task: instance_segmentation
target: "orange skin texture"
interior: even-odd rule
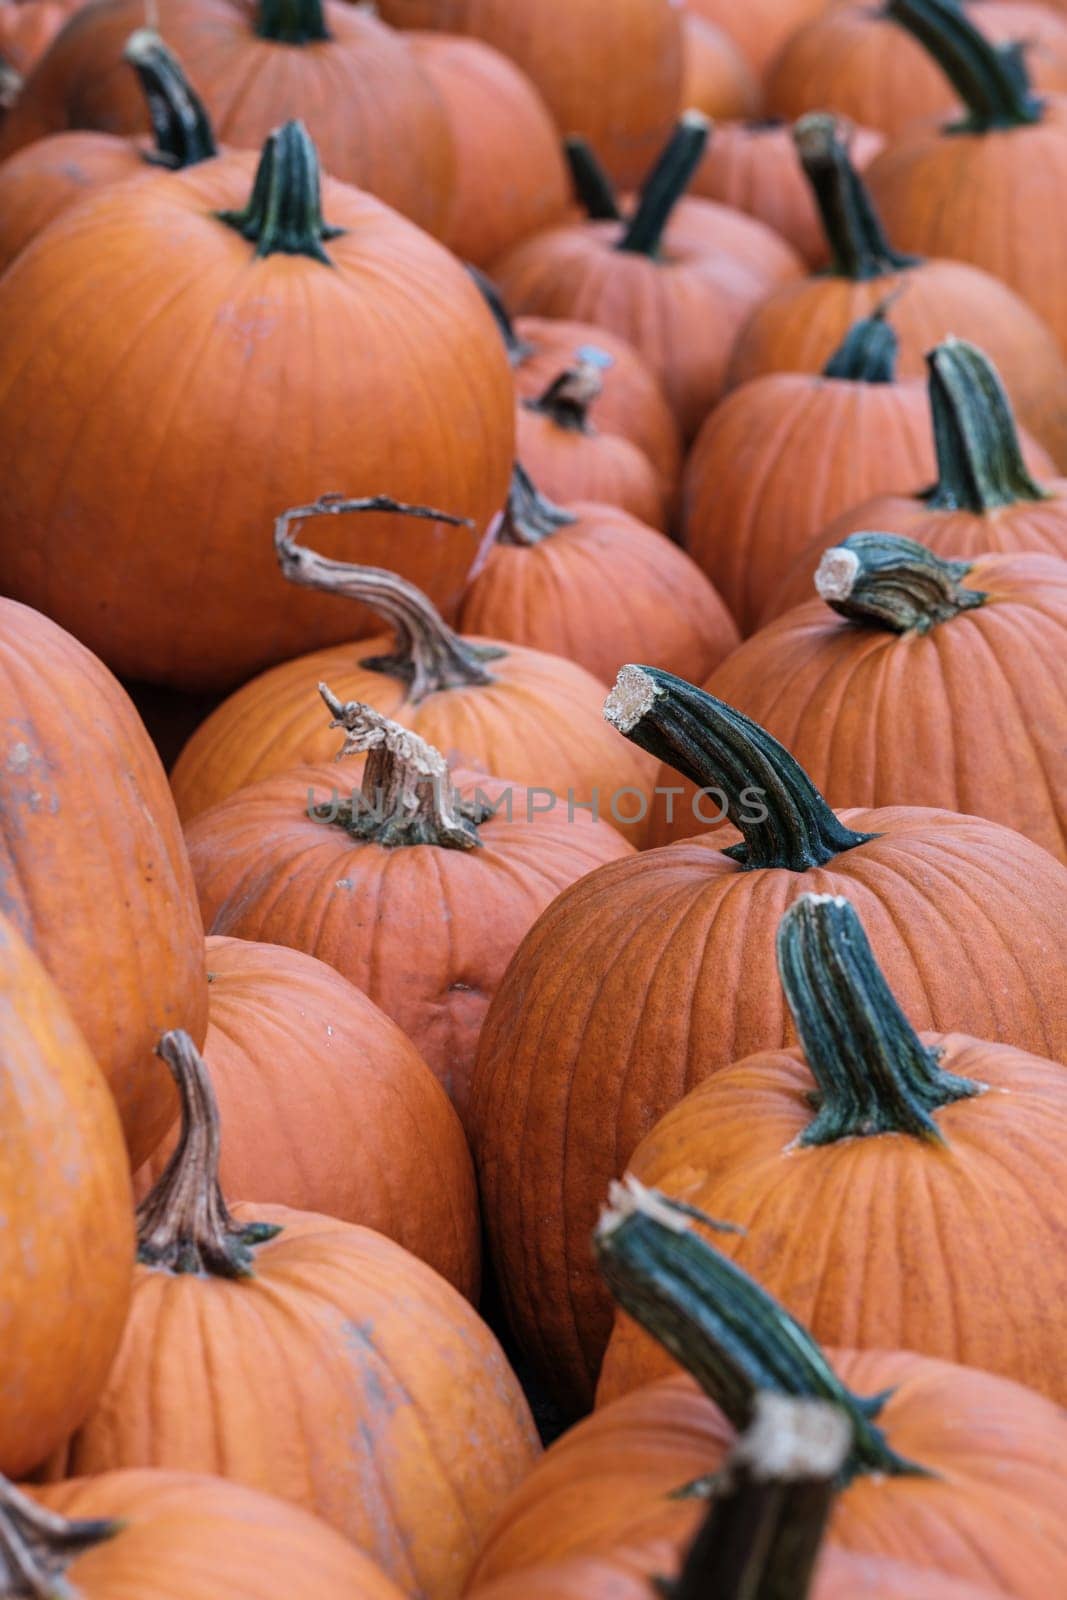
[[[5,1287],[0,1305],[0,1473],[16,1476],[29,1470],[82,1420],[98,1399],[120,1339],[131,1296],[134,1250],[129,1171],[120,1124],[103,1076],[55,985],[11,922],[0,917],[0,1196],[0,1279]]]
[[[0,911],[15,923],[60,989],[115,1097],[134,1166],[152,1151],[175,1115],[176,1101],[169,1073],[154,1053],[162,1032],[181,1027],[201,1044],[208,1024],[202,925],[179,822],[160,760],[123,688],[85,648],[48,619],[10,600],[0,602],[0,701],[5,707],[0,754]]]
[[[1048,327],[1015,293],[988,274],[957,261],[927,260],[920,265],[865,282],[817,275],[788,285],[769,296],[754,314],[737,342],[730,369],[731,387],[774,371],[820,372],[855,322],[867,316],[898,290],[904,291],[893,301],[891,319],[900,342],[898,376],[903,379],[925,377],[925,353],[950,335],[972,341],[990,357],[1004,382],[1020,420],[1061,467],[1067,462],[1067,369]]]
[[[213,933],[286,945],[323,959],[359,987],[409,1035],[464,1116],[471,1070],[483,1020],[510,958],[533,922],[558,893],[599,865],[633,857],[633,850],[609,824],[577,809],[569,820],[566,803],[528,820],[526,791],[505,781],[454,772],[455,785],[471,799],[480,791],[491,804],[511,792],[514,821],[502,811],[479,826],[480,848],[468,851],[427,845],[392,848],[355,840],[343,829],[308,817],[309,793],[321,805],[337,794],[346,799],[359,780],[358,765],[298,767],[242,790],[192,822],[186,835],[206,924]]]
[[[743,7],[734,0],[686,0],[686,9],[723,30],[737,43],[759,77],[763,77],[767,68],[789,37],[811,17],[817,15],[824,7],[826,0],[749,0]]]
[[[851,848],[817,870],[745,869],[720,852],[737,835],[723,828],[600,870],[561,895],[538,921],[515,955],[483,1027],[468,1119],[490,1245],[512,1325],[531,1359],[575,1403],[588,1403],[611,1326],[612,1309],[587,1245],[611,1179],[622,1175],[639,1141],[695,1085],[749,1054],[796,1041],[776,973],[775,936],[784,910],[803,893],[844,894],[852,901],[893,991],[916,1027],[942,1030],[955,1026],[1055,1059],[1067,1056],[1067,969],[1056,953],[1067,908],[1067,870],[1019,834],[974,818],[919,807],[840,812],[846,826],[881,837]]]
[[[470,632],[508,639],[572,659],[603,680],[612,682],[620,666],[629,661],[651,661],[689,681],[704,681],[696,667],[705,660],[717,665],[741,642],[733,619],[712,585],[683,551],[648,527],[614,507],[580,501],[565,508],[577,519],[530,547],[496,543],[465,595],[460,624]]]
[[[533,0],[517,5],[514,0],[380,0],[379,13],[393,27],[474,35],[509,56],[525,71],[543,96],[560,132],[580,134],[590,140],[618,183],[636,183],[642,179],[668,136],[680,103],[683,72],[683,42],[679,12],[666,0],[613,0],[607,9],[597,0]]]
[[[770,294],[800,278],[801,260],[771,229],[742,214],[708,201],[682,200],[668,223],[659,259],[615,250],[622,229],[617,222],[581,222],[551,229],[517,247],[496,263],[493,272],[512,313],[576,319],[601,325],[631,341],[660,380],[684,436],[690,440],[724,388],[734,343],[748,318]]]
[[[208,938],[206,947],[210,978],[210,1024],[204,1054],[218,1104],[222,1131],[221,1181],[223,1193],[319,1213],[380,1231],[435,1269],[469,1299],[477,1297],[480,1260],[479,1220],[472,1162],[460,1122],[441,1087],[406,1036],[366,996],[327,965],[295,950],[238,939]],[[142,1199],[160,1177],[177,1141],[174,1128],[135,1177],[136,1198]]]
[[[46,1486],[30,1485],[24,1491],[46,1508],[72,1519],[116,1519],[121,1525],[115,1535],[77,1556],[65,1569],[65,1576],[81,1600],[114,1600],[117,1595],[149,1594],[162,1600],[215,1600],[224,1593],[228,1600],[290,1600],[295,1594],[314,1594],[317,1600],[403,1600],[403,1592],[370,1559],[318,1519],[290,1504],[219,1478],[174,1471],[128,1469]]]
[[[446,109],[435,87],[404,43],[362,9],[324,0],[324,14],[330,39],[293,46],[261,38],[254,32],[258,6],[252,0],[167,0],[163,31],[204,104],[218,140],[238,150],[259,149],[271,130],[289,118],[300,117],[317,145],[324,173],[370,192],[430,232],[442,237],[450,209],[456,163]],[[129,34],[145,24],[143,0],[105,0],[79,13],[31,75],[0,134],[0,151],[4,156],[47,134],[77,126],[127,135],[150,128],[143,92],[121,53]]]
[[[922,489],[937,476],[926,386],[918,382],[872,383],[785,372],[754,379],[729,395],[708,417],[690,453],[683,483],[683,544],[722,595],[745,634],[752,631],[783,573],[832,517],[870,496],[906,484]]]
[[[757,115],[761,99],[759,85],[745,57],[726,32],[695,14],[686,12],[683,16],[685,72],[681,105],[686,108],[697,108],[712,118],[734,119]]]
[[[384,514],[334,520],[316,530],[323,553],[400,570],[446,609],[455,606],[487,523],[507,493],[514,450],[513,388],[508,363],[489,313],[466,273],[441,247],[368,195],[325,181],[324,216],[346,232],[328,243],[332,268],[307,257],[276,254],[263,258],[213,211],[246,204],[257,157],[243,153],[98,192],[55,223],[4,275],[0,298],[7,378],[0,385],[0,464],[7,477],[0,585],[64,623],[124,676],[191,689],[225,689],[273,662],[375,627],[368,616],[330,596],[293,589],[280,578],[269,534],[276,515],[342,483],[349,496],[382,493],[472,518],[474,527],[446,528]]]
[[[17,4],[4,4],[0,9],[0,59],[24,78],[45,52],[70,15],[83,0],[22,0]]]
[[[462,259],[484,266],[523,237],[557,221],[568,209],[571,199],[558,133],[546,106],[527,77],[506,56],[477,40],[432,33],[408,35],[415,58],[436,88],[446,110],[455,154],[455,184],[443,240]]]
[[[713,673],[706,684],[709,693],[744,712],[786,746],[833,806],[853,802],[869,806],[917,804],[972,814],[1015,828],[1062,860],[1067,860],[1067,808],[1061,734],[1067,712],[1062,666],[1067,653],[1067,561],[1026,554],[979,556],[965,586],[989,595],[988,602],[921,633],[902,634],[851,623],[817,599],[789,611],[759,631]],[[658,812],[651,831],[656,844],[699,831],[686,799],[675,807],[678,824],[671,828]],[[658,782],[684,782],[688,798],[694,787],[662,768]]]
[[[467,1302],[437,1274],[391,1241],[366,1229],[278,1206],[238,1206],[235,1218],[281,1225],[280,1235],[255,1249],[254,1277],[234,1280],[137,1268],[130,1319],[104,1395],[89,1420],[48,1468],[52,1478],[151,1466],[186,1472],[214,1473],[314,1512],[374,1560],[406,1593],[459,1596],[488,1525],[506,1496],[530,1469],[539,1451],[526,1401],[495,1340]]]
[[[331,728],[315,686],[324,681],[342,701],[358,700],[410,728],[442,752],[451,764],[529,785],[544,785],[564,798],[572,787],[579,802],[590,802],[597,788],[606,802],[615,789],[636,786],[648,789],[658,763],[619,738],[601,716],[606,687],[577,664],[519,646],[506,646],[506,655],[487,664],[495,680],[491,685],[439,690],[412,706],[403,680],[366,668],[362,663],[396,650],[392,635],[319,652],[281,665],[238,690],[202,723],[183,751],[170,776],[178,810],[186,823],[245,786],[298,765],[329,762],[341,747],[337,730]],[[644,841],[645,824],[619,829],[638,846]],[[344,772],[361,768],[347,759]]]
[[[829,1352],[836,1371],[854,1392],[868,1396],[891,1390],[879,1420],[893,1450],[933,1472],[934,1477],[859,1476],[842,1491],[831,1514],[829,1545],[858,1556],[885,1558],[943,1574],[1023,1600],[1046,1600],[1067,1586],[1067,1528],[1063,1517],[1062,1462],[1067,1426],[1059,1407],[1007,1379],[906,1352]],[[506,1506],[490,1535],[475,1573],[475,1584],[579,1556],[614,1559],[622,1547],[651,1574],[667,1540],[679,1556],[706,1511],[706,1501],[670,1498],[673,1490],[720,1469],[735,1435],[723,1416],[688,1378],[672,1378],[645,1388],[601,1409],[554,1444]],[[847,1592],[850,1598],[870,1592],[859,1586]],[[925,1600],[926,1586],[910,1591]]]
[[[140,143],[105,133],[71,131],[44,137],[0,162],[0,269],[4,268],[46,225],[95,187],[148,175],[157,170],[147,164]]]
[[[562,426],[550,416],[531,410],[521,401],[516,414],[516,454],[540,489],[550,499],[564,504],[585,500],[614,505],[646,525],[666,532],[668,514],[663,482],[649,458],[627,437],[599,430],[598,404],[594,403],[586,429],[581,431]]]

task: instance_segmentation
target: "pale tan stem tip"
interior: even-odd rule
[[[653,679],[639,665],[627,664],[620,669],[614,686],[604,703],[603,714],[608,722],[624,734],[629,733],[650,709],[660,692]]]
[[[845,601],[850,598],[861,564],[859,558],[851,551],[843,547],[834,547],[827,550],[822,557],[815,575],[815,586],[820,598],[828,603]]]

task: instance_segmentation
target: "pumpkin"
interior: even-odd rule
[[[517,465],[509,499],[498,526],[494,545],[465,595],[460,621],[465,632],[509,640],[573,660],[608,682],[627,656],[645,656],[686,677],[699,677],[698,660],[718,665],[739,643],[738,631],[722,600],[690,558],[663,537],[617,507],[585,501],[559,507],[538,492],[526,471]]]
[[[386,1235],[425,1261],[470,1299],[477,1294],[480,1244],[472,1164],[461,1126],[443,1091],[407,1037],[363,994],[330,967],[295,950],[238,939],[211,938],[206,942],[210,987],[210,1025],[204,1052],[224,1131],[219,1171],[224,1192],[358,1223]],[[141,1199],[161,1176],[178,1139],[176,1126],[137,1175],[134,1190]]]
[[[744,322],[767,294],[799,277],[800,261],[784,241],[755,220],[709,201],[681,200],[707,143],[707,118],[687,112],[641,192],[636,208],[628,219],[577,222],[545,231],[511,250],[494,265],[493,272],[511,312],[591,321],[631,341],[661,380],[683,434],[690,439],[723,388],[733,345]]]
[[[372,1230],[281,1206],[227,1206],[218,1184],[219,1122],[208,1073],[186,1034],[166,1034],[160,1047],[178,1082],[183,1108],[182,1130],[173,1159],[137,1213],[139,1259],[129,1320],[103,1395],[93,1413],[48,1467],[48,1476],[92,1475],[136,1467],[214,1473],[315,1512],[377,1562],[405,1591],[457,1597],[495,1509],[531,1466],[538,1448],[523,1395],[494,1338],[460,1294],[417,1258]]]
[[[664,1547],[675,1552],[667,1576],[705,1514],[705,1496],[721,1491],[721,1475],[739,1431],[750,1426],[758,1393],[829,1402],[847,1415],[853,1437],[827,1532],[828,1547],[860,1559],[901,1562],[921,1569],[914,1597],[938,1594],[942,1576],[1026,1600],[1062,1593],[1067,1576],[1067,1538],[1062,1495],[1062,1460],[1067,1424],[1056,1405],[1011,1380],[908,1351],[824,1351],[813,1337],[747,1275],[694,1231],[687,1211],[632,1180],[616,1187],[596,1235],[597,1256],[617,1299],[680,1358],[691,1375],[651,1384],[601,1409],[555,1444],[506,1504],[487,1540],[474,1575],[476,1584],[565,1560],[617,1558],[622,1551],[649,1577],[664,1573]],[[858,1584],[847,1596],[879,1592]]]
[[[764,623],[810,598],[814,576],[824,551],[856,532],[871,530],[907,536],[941,555],[964,559],[990,552],[1037,552],[1067,559],[1067,481],[1055,477],[1042,482],[1027,469],[1011,410],[995,369],[981,351],[961,340],[948,339],[928,355],[929,388],[938,470],[935,485],[919,494],[881,493],[854,506],[831,521],[793,563],[772,593],[763,616]]]
[[[6,479],[0,581],[8,592],[52,614],[125,676],[191,689],[224,689],[274,661],[353,634],[352,614],[334,600],[294,595],[280,581],[264,533],[280,509],[339,481],[377,491],[385,478],[405,497],[441,504],[476,523],[426,535],[392,514],[361,519],[360,552],[417,579],[446,607],[455,606],[484,528],[506,495],[514,449],[513,386],[493,323],[463,269],[430,239],[369,196],[327,181],[320,200],[315,150],[299,123],[290,123],[269,138],[254,181],[250,156],[237,155],[99,192],[59,220],[3,274],[0,325],[9,360],[0,391],[0,461]],[[144,507],[151,504],[152,537],[144,537]]]
[[[468,1117],[491,1249],[511,1325],[526,1354],[572,1404],[588,1400],[610,1328],[610,1310],[589,1259],[587,1240],[601,1194],[654,1123],[697,1083],[756,1050],[778,1048],[790,1041],[792,1025],[776,991],[774,941],[782,911],[805,892],[847,894],[856,905],[889,981],[919,1028],[960,1027],[1057,1060],[1067,1054],[1067,1022],[1062,1003],[1066,968],[1054,957],[1056,921],[1067,911],[1067,870],[1014,830],[940,810],[907,807],[833,813],[792,757],[757,725],[722,703],[654,668],[624,667],[605,711],[615,726],[699,786],[704,818],[727,815],[734,826],[599,869],[559,896],[535,924],[513,958],[483,1026]]]
[[[171,782],[180,815],[187,821],[246,785],[298,765],[332,760],[337,747],[315,691],[319,682],[328,681],[342,699],[366,701],[388,717],[404,724],[467,768],[543,787],[586,805],[599,793],[608,816],[612,794],[649,783],[653,769],[647,760],[624,748],[604,725],[601,710],[604,686],[576,664],[526,648],[461,638],[448,628],[423,594],[391,572],[331,561],[295,542],[302,519],[367,509],[363,504],[328,500],[284,514],[276,528],[276,549],[284,574],[292,581],[370,605],[396,630],[368,641],[314,653],[273,669],[232,695],[198,728],[173,769]],[[644,838],[643,823],[632,827],[612,815],[612,820],[638,843]]]
[[[142,176],[156,166],[176,170],[217,155],[213,132],[203,106],[185,78],[180,65],[159,36],[143,28],[128,39],[123,56],[137,71],[152,120],[153,141],[150,148],[141,140],[104,133],[69,131],[42,138],[0,163],[0,271],[52,220],[95,187]]]
[[[687,462],[683,494],[683,544],[719,590],[744,632],[751,632],[783,575],[831,518],[872,494],[909,482],[917,489],[931,480],[934,467],[929,405],[921,383],[896,381],[899,342],[884,305],[852,328],[820,374],[775,373],[756,378],[732,392],[706,419]]]
[[[10,921],[0,917],[0,1125],[3,1129],[3,1161],[0,1165],[0,1275],[5,1289],[0,1307],[0,1471],[16,1475],[31,1469],[75,1428],[98,1399],[119,1342],[130,1301],[133,1260],[129,1172],[120,1124],[103,1076],[55,985]]]
[[[561,132],[581,134],[590,141],[619,182],[635,183],[650,165],[679,105],[683,78],[683,39],[678,9],[668,0],[614,0],[606,9],[600,0],[531,0],[517,8],[513,0],[379,0],[378,8],[386,23],[405,29],[432,29],[476,36],[512,58],[527,73],[544,98]]]
[[[762,77],[772,61],[791,35],[811,17],[817,15],[825,6],[827,0],[751,0],[742,8],[732,0],[685,0],[686,9],[722,29],[738,44],[756,73]]]
[[[904,378],[922,375],[925,352],[950,334],[979,342],[996,364],[1025,426],[1058,462],[1067,460],[1067,382],[1063,361],[1050,330],[1005,284],[963,262],[912,257],[891,246],[833,118],[816,114],[801,119],[794,130],[804,167],[817,199],[830,246],[830,270],[778,289],[756,310],[738,340],[729,372],[733,386],[770,371],[818,371],[853,323],[895,292],[894,323],[900,342],[900,374]]]
[[[284,1600],[299,1593],[314,1593],[316,1600],[401,1600],[402,1592],[366,1556],[316,1518],[271,1496],[217,1478],[178,1472],[129,1470],[20,1491],[0,1479],[0,1544],[17,1587],[0,1590],[3,1594],[76,1595],[83,1600],[110,1600],[123,1593],[181,1596],[185,1600]]]
[[[680,105],[701,111],[711,118],[743,118],[759,111],[760,87],[748,63],[736,44],[723,30],[692,12],[684,12],[682,18],[684,50],[684,78]]]
[[[447,113],[455,156],[455,185],[443,239],[456,254],[476,264],[486,264],[524,237],[555,222],[567,210],[569,190],[556,129],[546,106],[526,75],[501,53],[477,40],[434,33],[411,33],[407,38],[416,59],[438,91]]]
[[[75,639],[44,617],[12,600],[0,602],[0,702],[4,738],[0,744],[0,872],[4,912],[17,926],[63,995],[115,1097],[133,1163],[147,1157],[174,1117],[173,1088],[153,1054],[160,1033],[180,1023],[202,1042],[208,1019],[202,930],[192,877],[173,803],[160,762],[127,696],[108,671]]]
[[[454,181],[454,155],[446,106],[409,48],[365,8],[323,0],[254,0],[238,7],[227,0],[165,0],[164,34],[203,100],[220,141],[236,149],[258,148],[279,122],[297,117],[307,124],[329,176],[367,191],[438,235],[447,225]],[[121,64],[126,38],[145,23],[144,0],[100,0],[74,15],[27,81],[0,135],[0,152],[5,155],[44,135],[76,127],[126,134],[144,132],[148,122],[143,99]]]
[[[21,0],[18,4],[7,0],[0,8],[0,79],[2,86],[0,105],[7,106],[15,103],[27,74],[45,52],[70,15],[84,0]]]

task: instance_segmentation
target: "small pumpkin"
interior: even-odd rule
[[[701,111],[712,119],[736,119],[754,115],[758,111],[761,99],[760,86],[746,59],[734,41],[722,29],[691,11],[684,11],[682,19],[684,47],[684,77],[680,105]]]

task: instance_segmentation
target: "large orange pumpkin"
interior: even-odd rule
[[[153,1054],[161,1032],[180,1025],[202,1042],[208,1021],[202,926],[180,828],[161,763],[126,694],[107,670],[79,642],[43,616],[11,600],[0,603],[0,699],[3,733],[0,743],[0,878],[3,912],[16,924],[61,990],[113,1092],[134,1165],[148,1156],[176,1113],[172,1085]]]
[[[314,1214],[275,1206],[226,1206],[218,1184],[219,1124],[207,1071],[186,1035],[168,1033],[160,1046],[177,1079],[183,1102],[183,1129],[172,1162],[137,1212],[140,1261],[129,1320],[103,1395],[94,1411],[49,1468],[53,1477],[148,1466],[218,1474],[315,1511],[374,1559],[407,1591],[450,1597],[460,1594],[489,1520],[507,1493],[529,1470],[537,1451],[532,1422],[520,1389],[491,1333],[460,1294],[424,1264],[379,1233]]]
[[[957,1027],[1056,1059],[1067,1058],[1066,964],[1056,956],[1056,925],[1067,913],[1067,869],[1013,830],[943,811],[904,807],[832,813],[794,759],[757,725],[700,691],[652,668],[626,667],[606,708],[614,725],[698,784],[708,817],[725,811],[736,828],[722,829],[600,869],[561,894],[538,920],[512,960],[484,1025],[473,1082],[469,1121],[490,1243],[511,1323],[527,1354],[572,1403],[588,1400],[610,1326],[610,1312],[589,1258],[587,1241],[600,1197],[653,1123],[698,1082],[757,1049],[778,1049],[791,1039],[791,1025],[775,983],[774,940],[783,910],[804,892],[847,894],[856,904],[889,980],[918,1027]]]
[[[439,1084],[406,1036],[362,993],[326,964],[292,949],[240,939],[208,938],[210,1023],[204,1052],[224,1131],[219,1174],[225,1194],[323,1214],[380,1231],[426,1262],[469,1298],[476,1296],[479,1277],[479,1224],[472,1165],[461,1125]],[[161,1176],[177,1142],[176,1126],[135,1178],[135,1193],[141,1199]]]
[[[17,1476],[33,1467],[80,1423],[101,1394],[129,1309],[134,1253],[128,1165],[119,1122],[105,1081],[58,990],[11,923],[0,916],[0,1126],[3,1130],[3,1158],[0,1162],[0,1280],[4,1285],[0,1305],[0,1471]]]
[[[5,272],[0,289],[0,332],[8,359],[0,390],[0,467],[7,485],[0,528],[0,585],[62,621],[125,676],[188,688],[224,688],[272,662],[355,632],[350,610],[331,598],[293,594],[278,577],[268,532],[280,509],[337,486],[376,493],[388,482],[405,498],[442,505],[477,525],[432,529],[388,515],[364,517],[358,527],[359,553],[417,579],[444,607],[455,607],[484,528],[506,496],[514,449],[513,384],[490,316],[468,277],[440,246],[368,195],[327,181],[320,201],[315,148],[294,122],[270,136],[254,182],[252,157],[239,154],[100,192],[57,221]]]

